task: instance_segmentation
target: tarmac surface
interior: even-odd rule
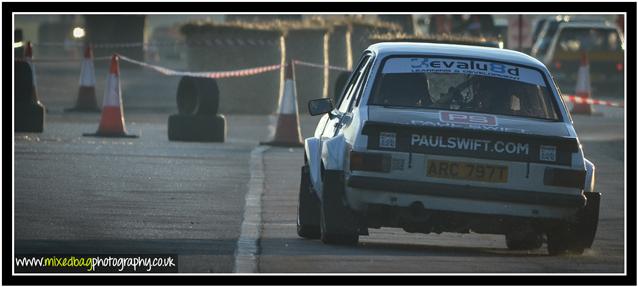
[[[166,122],[169,114],[138,111],[125,114],[129,133],[140,135],[135,139],[82,137],[83,133],[96,131],[99,114],[74,114],[53,110],[48,113],[44,134],[18,133],[14,136],[15,150],[15,253],[80,254],[179,254],[179,272],[233,272],[250,176],[250,154],[260,141],[268,140],[274,116],[228,115],[228,138],[226,143],[192,143],[167,141]],[[370,229],[370,236],[362,236],[359,246],[350,247],[325,245],[317,240],[305,240],[296,235],[296,215],[299,169],[303,162],[303,149],[270,147],[263,154],[264,185],[261,200],[261,233],[255,258],[256,272],[273,273],[360,273],[580,273],[623,273],[625,257],[624,227],[624,153],[622,117],[610,112],[600,116],[575,116],[574,121],[587,156],[597,167],[596,184],[603,197],[599,227],[593,248],[581,256],[570,255],[555,257],[547,256],[545,248],[529,252],[515,252],[506,250],[504,236],[471,234],[412,234],[393,228]],[[303,116],[301,122],[303,137],[311,135],[319,118]]]

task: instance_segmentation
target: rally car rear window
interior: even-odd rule
[[[464,111],[536,118],[551,120],[558,120],[557,108],[552,100],[552,94],[543,75],[538,70],[516,65],[490,61],[439,57],[392,57],[387,59],[380,68],[369,104],[391,107],[401,107]]]

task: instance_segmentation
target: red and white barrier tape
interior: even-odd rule
[[[305,66],[317,68],[324,68],[324,66],[323,64],[319,64],[307,62],[297,60],[293,60],[296,65],[300,65]],[[347,71],[351,71],[344,67],[342,67],[329,65],[328,68],[332,70]]]
[[[220,79],[222,78],[241,77],[255,75],[275,70],[280,69],[281,65],[277,64],[276,65],[264,66],[253,68],[229,71],[198,72],[194,72],[178,71],[162,67],[131,59],[122,55],[118,55],[120,59],[135,64],[152,69],[162,74],[172,76],[185,76]]]
[[[589,98],[582,97],[571,95],[562,95],[563,99],[566,101],[578,104],[600,105],[604,106],[615,107],[624,108],[624,103],[620,102],[614,102],[602,100],[598,100]]]
[[[84,60],[84,58],[34,58],[36,59],[31,59],[32,62],[37,63],[51,63],[70,62],[80,62]],[[96,61],[103,61],[110,60],[112,56],[104,56],[102,57],[94,57],[93,60]]]
[[[209,78],[221,79],[222,78],[241,77],[255,75],[279,69],[282,68],[280,64],[237,70],[227,71],[199,72],[178,71],[163,67],[132,59],[122,55],[118,54],[118,57],[124,61],[152,69],[162,74],[172,76],[185,76]],[[35,63],[49,63],[72,62],[80,62],[84,58],[37,58],[30,60]],[[292,60],[295,64],[305,66],[324,69],[324,65],[296,60]],[[343,67],[329,65],[327,69],[343,71],[351,71]],[[95,57],[93,60],[99,61],[112,59],[110,56],[105,56],[101,57]]]

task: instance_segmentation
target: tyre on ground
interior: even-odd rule
[[[319,224],[320,218],[320,203],[315,193],[312,192],[310,185],[309,169],[308,165],[304,165],[301,169],[301,177],[298,200],[297,219],[297,234],[301,237],[311,239],[320,239],[320,228]]]
[[[505,235],[506,243],[508,250],[532,250],[539,249],[542,245],[544,241],[542,233],[532,232],[527,232],[523,233],[509,233]]]
[[[357,220],[354,212],[344,205],[343,199],[345,186],[343,172],[339,171],[325,171],[323,179],[323,189],[321,194],[320,213],[320,221],[321,241],[327,244],[354,245],[358,243],[359,236]]]
[[[172,141],[184,141],[207,142],[224,142],[226,138],[226,118],[222,115],[190,115],[179,114],[175,115],[170,115],[168,122],[168,139]]]
[[[219,89],[216,80],[211,78],[206,78],[183,76],[178,84],[177,97],[178,112],[181,114],[194,115],[213,115],[217,114],[219,106]]]
[[[33,80],[33,76],[31,67],[27,62],[21,61],[15,61],[14,70],[14,82],[15,118],[14,116],[15,124],[14,132],[43,132],[45,120],[45,107],[39,102]]]
[[[585,207],[578,211],[573,222],[564,222],[556,226],[547,232],[547,242],[549,255],[560,255],[568,253],[573,254],[582,254],[586,248],[591,248],[597,228],[599,216],[600,197],[600,193],[592,192],[586,192],[587,203]]]

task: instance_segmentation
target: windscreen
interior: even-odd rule
[[[536,70],[511,64],[478,60],[428,57],[394,57],[386,60],[382,67],[370,101],[371,105],[380,105],[388,107],[402,107],[447,110],[455,110],[556,120],[558,116],[549,90],[541,73]]]

